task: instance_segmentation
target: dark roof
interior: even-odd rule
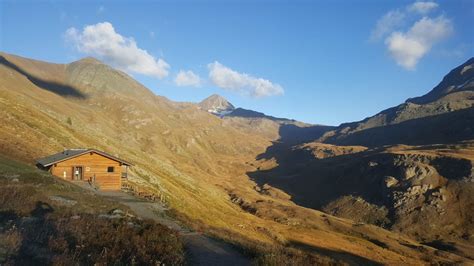
[[[131,166],[132,164],[126,161],[116,157],[104,152],[94,149],[68,149],[70,150],[65,150],[62,152],[38,159],[37,163],[44,167],[47,167],[53,164],[82,155],[87,153],[92,152],[96,153],[108,158],[119,162],[125,165]]]

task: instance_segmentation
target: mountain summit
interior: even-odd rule
[[[230,113],[234,110],[235,110],[235,107],[223,97],[219,95],[215,94],[213,94],[199,103],[198,106],[202,109],[219,116],[224,116]]]
[[[437,100],[449,94],[464,91],[474,91],[474,56],[467,61],[463,64],[450,71],[436,87],[428,93],[423,96],[413,98],[406,100],[409,102],[419,104],[424,104],[432,102]]]

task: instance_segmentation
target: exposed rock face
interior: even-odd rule
[[[384,181],[385,181],[386,187],[389,188],[397,185],[398,184],[398,180],[394,177],[390,176],[387,176]]]
[[[344,197],[332,201],[323,208],[331,214],[347,217],[357,217],[360,221],[377,224],[416,236],[421,235],[427,239],[439,237],[456,238],[460,239],[467,228],[474,228],[472,222],[464,216],[464,209],[457,204],[470,206],[474,203],[472,196],[465,197],[465,192],[474,190],[474,185],[471,181],[472,171],[472,162],[468,160],[449,157],[415,154],[387,154],[383,156],[378,155],[364,159],[368,166],[359,170],[359,174],[355,173],[356,169],[349,170],[356,179],[367,185],[366,191],[354,191],[356,195],[364,195],[357,202],[368,201],[364,206]],[[351,212],[356,206],[360,205],[357,216]],[[380,187],[374,186],[379,181]],[[449,163],[439,163],[444,161],[449,161]],[[382,212],[384,208],[388,212]],[[449,225],[449,231],[445,226]],[[464,192],[460,191],[461,186]]]
[[[257,182],[267,183],[288,193],[297,204],[316,209],[321,209],[333,215],[351,219],[363,223],[369,223],[407,234],[421,241],[444,241],[453,242],[458,247],[465,245],[474,247],[474,242],[471,236],[474,232],[473,215],[465,211],[474,207],[474,184],[471,180],[473,175],[474,142],[468,141],[461,144],[418,146],[401,145],[363,150],[358,152],[322,158],[309,154],[304,158],[302,151],[309,146],[299,145],[300,152],[292,155],[284,154],[277,154],[275,159],[279,165],[273,169],[261,171],[255,174]]]

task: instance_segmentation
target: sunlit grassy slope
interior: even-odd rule
[[[154,222],[137,219],[127,207],[99,196],[92,192],[56,178],[31,166],[0,156],[0,265],[43,265],[108,264],[112,264],[119,260],[126,264],[159,264],[184,265],[184,249],[178,233]]]
[[[259,187],[245,174],[256,170],[253,163],[257,155],[263,153],[277,134],[255,134],[200,110],[193,104],[178,104],[156,95],[125,74],[90,58],[64,65],[51,64],[10,55],[2,53],[0,68],[0,154],[34,165],[34,159],[68,148],[83,147],[100,149],[132,162],[132,181],[149,187],[162,194],[177,216],[197,228],[254,249],[283,247],[297,249],[330,260],[365,264],[374,262],[398,264],[464,260],[457,256],[420,245],[406,237],[369,225],[356,224],[349,220],[333,217],[320,212],[296,206],[285,193],[270,187]]]

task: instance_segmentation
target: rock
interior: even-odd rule
[[[77,202],[76,200],[69,199],[62,196],[50,196],[49,198],[53,201],[61,205],[66,206],[73,206],[78,203]]]
[[[368,164],[369,167],[374,167],[378,165],[378,164],[379,163],[370,161]]]
[[[115,215],[105,214],[101,214],[97,217],[101,218],[110,219],[120,219],[124,217],[121,215],[113,214]]]
[[[410,195],[416,195],[420,193],[421,191],[421,186],[417,185],[412,187],[411,186],[408,190],[410,193]]]
[[[123,216],[125,214],[124,211],[123,211],[119,209],[115,209],[111,211],[110,214],[117,215],[121,215]]]
[[[415,167],[407,167],[409,168],[405,169],[404,173],[403,173],[405,177],[406,180],[410,179],[416,175],[416,172]]]
[[[79,215],[76,215],[69,217],[74,220],[77,220],[81,218]]]
[[[385,181],[385,184],[387,188],[389,188],[397,185],[398,184],[398,180],[394,177],[390,176],[387,176],[384,181]]]
[[[19,182],[19,179],[18,178],[14,178],[13,177],[12,182]]]
[[[424,193],[428,191],[429,187],[427,184],[423,184],[425,185],[422,185],[421,191]]]

